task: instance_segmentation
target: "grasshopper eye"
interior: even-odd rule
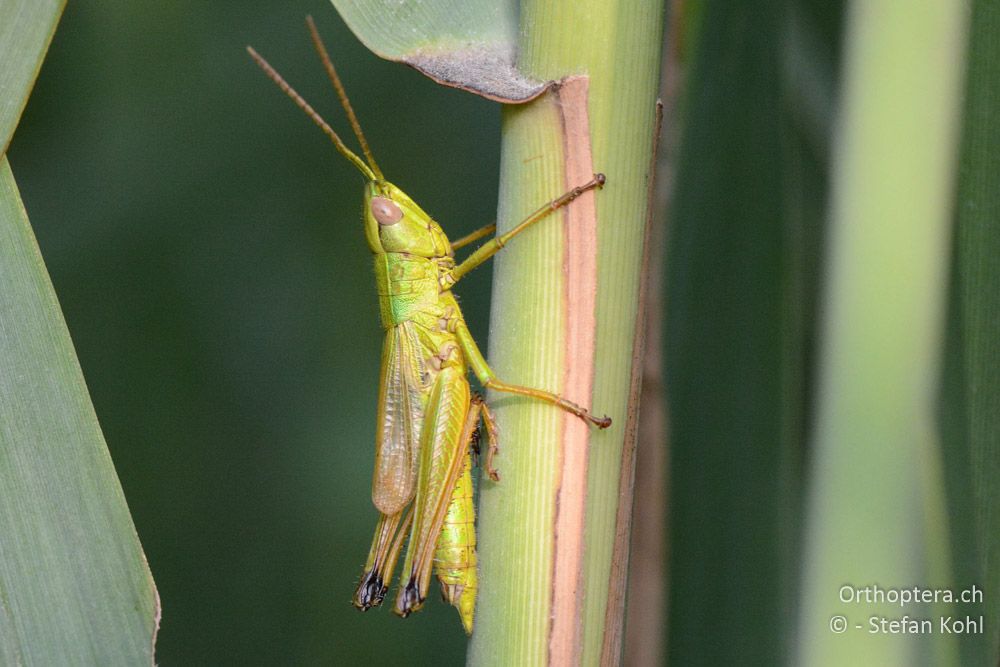
[[[371,207],[372,213],[379,225],[388,226],[396,224],[402,217],[402,212],[398,206],[391,200],[383,197],[374,197],[371,201]]]

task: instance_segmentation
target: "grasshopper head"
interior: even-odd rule
[[[348,148],[337,133],[319,115],[284,79],[270,64],[251,47],[247,47],[249,54],[265,73],[293,100],[332,141],[337,151],[349,161],[366,179],[364,219],[368,243],[373,253],[404,252],[425,257],[440,257],[451,254],[452,249],[442,230],[415,202],[397,187],[385,180],[375,160],[334,66],[310,16],[307,22],[314,44],[340,100],[352,128],[360,144],[364,158]]]
[[[364,214],[366,235],[370,248],[374,253],[403,252],[424,257],[439,257],[451,254],[451,247],[439,225],[402,190],[385,180],[373,180],[365,187],[365,205]]]

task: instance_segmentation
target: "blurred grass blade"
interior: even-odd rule
[[[517,0],[331,0],[353,33],[370,49],[383,58],[408,64],[442,84],[464,89],[494,100],[508,102],[523,102],[538,96],[546,87],[544,83],[524,76],[517,70],[515,61],[518,24]]]
[[[949,636],[936,632],[940,612],[964,615],[965,609],[938,610],[919,605],[844,603],[842,586],[894,588],[951,586],[943,545],[947,537],[939,499],[943,497],[933,417],[939,367],[955,149],[965,38],[966,5],[958,0],[938,0],[915,12],[905,3],[853,2],[849,13],[843,108],[834,177],[817,414],[806,545],[798,665],[877,664],[881,665],[956,664]],[[931,618],[935,633],[907,634],[868,633],[869,617],[902,618]],[[842,625],[845,635],[837,634],[835,623]]]
[[[5,153],[11,137],[23,110],[62,11],[66,0],[4,0],[0,5],[0,155]]]
[[[67,330],[24,211],[6,157],[0,160],[0,327],[0,664],[55,665],[152,665],[153,639],[159,612],[156,591],[86,389]]]
[[[0,665],[151,665],[159,608],[155,588],[101,433],[61,312],[46,272],[6,157],[0,158],[0,340]],[[21,114],[63,6],[59,2],[7,2],[0,5],[0,130],[5,148]]]
[[[827,188],[827,117],[813,115],[814,107],[789,81],[808,79],[822,100],[835,97],[841,3],[754,4],[685,3],[686,27],[681,39],[689,63],[681,105],[683,129],[669,221],[665,352],[670,440],[669,663],[683,665],[780,665],[789,650],[788,641],[776,628],[794,621],[794,572],[799,544],[801,481],[810,398],[810,373],[820,247]]]
[[[986,632],[963,635],[960,639],[962,665],[996,665],[1000,659],[996,630],[1000,625],[1000,481],[1000,281],[1000,190],[997,186],[1000,169],[1000,44],[1000,6],[992,0],[975,0],[972,10],[962,142],[959,163],[959,179],[955,210],[956,221],[942,400],[942,440],[952,534],[952,553],[957,587],[977,585],[984,591],[982,603],[959,610],[973,616],[984,615]]]

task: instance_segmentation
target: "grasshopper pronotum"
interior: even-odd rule
[[[385,338],[382,359],[372,500],[380,514],[366,566],[353,600],[362,611],[381,604],[408,532],[409,543],[394,611],[404,617],[419,609],[427,596],[432,569],[439,579],[445,599],[458,608],[466,632],[472,631],[477,584],[471,462],[473,434],[482,419],[488,444],[483,467],[494,482],[500,478],[492,463],[498,447],[494,417],[482,398],[471,392],[467,376],[470,369],[484,387],[548,402],[604,429],[612,420],[594,417],[588,410],[554,393],[499,381],[472,337],[450,288],[467,273],[487,260],[518,234],[588,190],[601,187],[606,180],[602,174],[545,204],[509,231],[486,242],[460,263],[455,262],[454,251],[495,232],[491,224],[451,244],[440,226],[405,193],[382,177],[335,69],[310,17],[307,23],[316,48],[360,144],[365,160],[350,150],[313,108],[250,46],[247,51],[268,76],[325,132],[337,149],[365,176],[364,217],[366,239],[375,261],[376,283]]]

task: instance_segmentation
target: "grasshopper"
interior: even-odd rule
[[[484,400],[471,392],[467,376],[470,369],[484,388],[525,396],[552,404],[602,429],[611,425],[609,417],[595,418],[588,410],[552,392],[503,382],[496,377],[471,335],[451,289],[463,276],[490,258],[515,236],[589,190],[603,186],[606,178],[601,174],[542,206],[508,232],[493,237],[457,264],[454,251],[496,232],[492,224],[451,243],[440,226],[403,191],[385,179],[377,165],[340,80],[311,18],[306,18],[312,40],[361,147],[365,160],[350,150],[318,113],[250,46],[247,51],[267,75],[302,109],[365,178],[363,218],[367,243],[373,255],[384,340],[377,417],[376,454],[371,498],[379,514],[374,539],[353,603],[361,611],[382,603],[407,535],[409,541],[394,611],[404,618],[424,604],[433,570],[440,582],[444,599],[458,609],[464,628],[471,635],[477,586],[471,447],[481,419],[488,444],[482,468],[494,482],[500,479],[492,460],[498,451],[497,423]]]

